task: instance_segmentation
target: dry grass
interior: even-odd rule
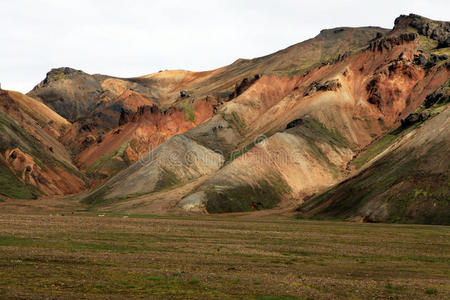
[[[232,217],[202,217],[117,216],[77,215],[63,216],[2,214],[0,218],[0,298],[128,298],[132,297],[190,299],[206,298],[271,299],[387,299],[450,299],[450,227],[429,226],[362,224],[285,219],[257,220]]]

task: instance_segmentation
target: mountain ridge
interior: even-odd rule
[[[397,17],[392,30],[369,26],[360,28],[340,27],[323,30],[315,37],[262,57],[251,59],[239,59],[227,66],[210,71],[194,72],[179,70],[165,71],[132,78],[122,78],[96,74],[92,75],[68,67],[53,69],[26,95],[59,114],[64,126],[55,136],[58,146],[71,153],[70,164],[82,184],[90,185],[89,192],[80,186],[76,191],[85,191],[83,203],[96,209],[144,212],[160,211],[165,196],[171,204],[164,204],[165,211],[177,214],[192,213],[222,213],[260,210],[289,205],[291,211],[300,206],[299,212],[306,217],[339,217],[361,221],[424,222],[446,223],[448,216],[438,215],[436,210],[426,208],[430,216],[424,219],[403,212],[396,219],[393,215],[399,210],[387,209],[381,215],[376,214],[381,197],[377,193],[362,212],[354,207],[344,214],[339,214],[333,203],[347,204],[344,200],[331,196],[332,213],[325,207],[315,205],[333,193],[348,193],[347,182],[359,182],[367,171],[378,179],[377,161],[390,161],[381,165],[397,164],[393,160],[401,155],[390,148],[382,149],[393,153],[382,157],[370,155],[383,148],[380,144],[407,123],[420,121],[425,128],[435,128],[434,123],[447,117],[449,65],[449,22],[436,21],[412,14]],[[175,155],[191,153],[195,159],[170,160],[154,161],[160,154]],[[436,142],[437,151],[445,151],[449,145],[432,134],[429,139]],[[440,105],[423,108],[436,98]],[[367,169],[359,168],[364,162],[375,165]],[[438,171],[445,178],[449,168]],[[445,202],[439,200],[439,208],[445,210]],[[396,180],[406,183],[407,179],[399,175]],[[165,195],[156,202],[155,194]],[[420,164],[413,168],[424,169]]]

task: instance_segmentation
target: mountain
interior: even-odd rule
[[[26,97],[31,102],[57,113],[64,126],[52,122],[53,137],[62,151],[56,159],[70,158],[68,164],[79,180],[90,187],[82,202],[96,210],[144,213],[213,213],[242,212],[275,208],[289,213],[296,209],[302,217],[339,218],[366,221],[448,223],[448,164],[442,163],[448,160],[448,96],[450,23],[432,20],[412,14],[395,19],[393,30],[374,27],[350,28],[345,27],[323,30],[316,37],[263,57],[252,59],[240,59],[228,66],[206,72],[166,71],[134,78],[119,78],[102,75],[92,75],[69,68],[53,69]],[[6,111],[6,116],[17,122],[17,117]]]
[[[0,153],[0,168],[1,194],[12,198],[29,199],[41,196],[53,196],[80,192],[85,189],[85,182],[84,177],[72,163],[71,153],[58,140],[70,125],[68,121],[42,103],[17,92],[0,90]]]
[[[38,99],[72,122],[72,127],[62,140],[76,155],[76,163],[84,171],[97,180],[104,180],[122,170],[169,138],[177,134],[182,134],[212,117],[215,112],[226,103],[242,93],[259,78],[259,74],[277,74],[284,75],[300,73],[362,48],[372,39],[388,31],[374,26],[365,28],[338,28],[330,30],[323,30],[317,37],[264,57],[248,60],[241,59],[229,66],[207,72],[165,71],[140,77],[126,79],[100,75],[90,75],[78,70],[67,68],[54,69],[27,95]],[[123,153],[124,147],[131,156],[117,155]],[[111,157],[115,158],[114,163],[110,163]]]
[[[450,78],[442,87],[428,97],[424,105],[406,119],[402,126],[370,146],[365,153],[358,157],[354,164],[364,165],[358,174],[346,180],[324,193],[310,200],[298,209],[303,216],[325,218],[346,218],[371,222],[398,222],[407,223],[450,224],[449,193],[450,154],[449,149],[450,134],[448,129],[450,124],[450,112],[448,108],[450,93]]]

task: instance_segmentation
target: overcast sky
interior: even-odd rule
[[[43,79],[51,68],[67,66],[93,73],[99,73],[123,77],[137,76],[152,73],[162,69],[184,69],[198,71],[212,69],[229,64],[239,58],[252,58],[268,54],[317,35],[321,29],[343,26],[379,26],[392,29],[394,19],[401,14],[415,13],[434,19],[449,20],[450,0],[405,1],[385,0],[357,1],[300,1],[288,0],[266,1],[225,0],[221,1],[209,0],[202,1],[172,0],[151,1],[129,0],[0,0],[0,81],[2,88],[27,92]]]

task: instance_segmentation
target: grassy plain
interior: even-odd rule
[[[164,216],[78,215],[20,214],[2,213],[0,217],[0,298],[38,299],[47,298],[107,299],[134,298],[183,299],[450,299],[450,227],[436,226],[370,224],[298,220],[290,218],[253,219],[249,217],[235,216],[168,217]]]

